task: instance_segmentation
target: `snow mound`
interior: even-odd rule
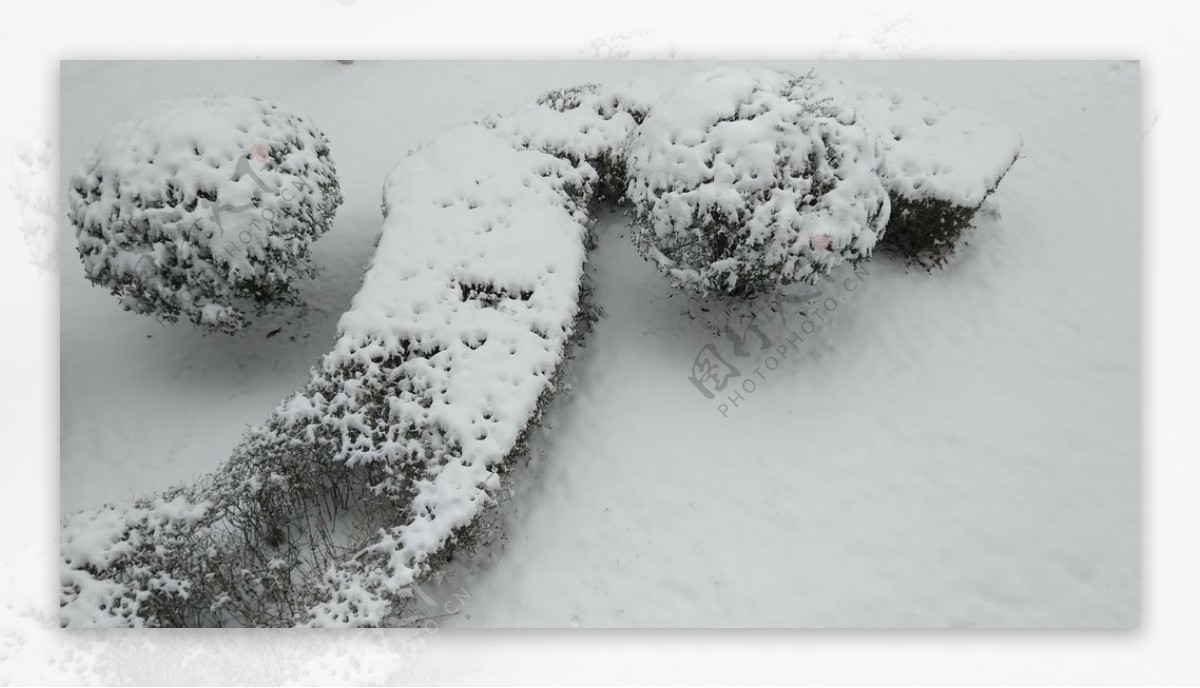
[[[240,307],[296,303],[294,280],[316,273],[309,261],[311,243],[329,230],[336,209],[342,199],[326,138],[305,116],[278,104],[243,96],[187,98],[160,102],[115,126],[75,171],[69,183],[69,218],[74,226],[87,279],[114,292],[126,309],[174,322],[181,317],[212,331],[237,332],[249,323]]]
[[[948,107],[926,98],[914,97],[890,90],[820,76],[814,86],[819,93],[853,113],[858,122],[879,137],[883,151],[879,174],[891,198],[892,212],[881,246],[927,266],[943,263],[988,195],[994,191],[1016,160],[1023,145],[1017,130],[969,110]]]
[[[75,517],[64,526],[63,624],[377,626],[396,620],[416,583],[463,537],[489,502],[507,460],[522,448],[524,434],[549,392],[575,326],[596,175],[590,166],[536,151],[518,149],[487,127],[475,125],[444,133],[399,164],[385,182],[383,233],[362,287],[340,322],[336,346],[312,371],[308,387],[283,402],[264,425],[254,428],[219,472],[199,486],[175,493],[170,502],[152,501]],[[187,514],[199,514],[179,539],[155,549],[141,544],[161,541],[164,505]]]
[[[852,114],[819,97],[813,75],[795,76],[763,69],[722,68],[693,77],[656,105],[634,136],[629,157],[627,195],[635,209],[637,247],[679,285],[701,293],[749,296],[797,281],[812,282],[844,262],[868,259],[889,218],[889,203],[878,173],[881,164],[879,139],[855,121]]]

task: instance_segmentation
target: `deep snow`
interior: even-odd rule
[[[759,356],[737,357],[718,317],[673,292],[653,266],[637,258],[620,216],[608,215],[591,262],[599,302],[608,312],[571,366],[573,391],[556,402],[504,512],[508,542],[459,570],[445,588],[465,588],[472,597],[448,625],[533,626],[1128,626],[1137,623],[1139,603],[1139,123],[1137,66],[1114,63],[834,63],[823,70],[975,108],[1022,131],[1025,152],[992,200],[1000,216],[987,218],[950,269],[930,276],[881,259],[824,287],[813,331],[726,416],[687,379],[697,354],[708,343],[738,365]],[[152,491],[209,470],[226,457],[246,426],[260,421],[330,346],[334,323],[357,288],[379,226],[379,190],[385,173],[409,149],[446,127],[527,104],[543,90],[587,81],[644,76],[666,84],[704,66],[684,63],[357,63],[147,63],[63,64],[62,169],[70,169],[109,126],[136,108],[161,98],[211,92],[242,92],[280,100],[310,114],[328,134],[346,198],[332,232],[314,246],[325,275],[300,288],[312,307],[304,318],[276,317],[231,340],[121,312],[112,297],[85,282],[64,220],[62,270],[62,513]],[[787,328],[774,323],[763,331],[777,344]]]

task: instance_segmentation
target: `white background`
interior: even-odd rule
[[[5,470],[2,481],[4,557],[0,564],[0,682],[350,682],[525,683],[539,681],[607,682],[937,684],[1007,683],[1174,684],[1200,682],[1200,663],[1194,651],[1200,602],[1194,492],[1197,488],[1191,393],[1197,387],[1194,260],[1196,135],[1194,19],[1170,12],[1168,3],[1130,3],[1111,10],[1045,3],[862,3],[690,3],[683,9],[655,8],[644,2],[489,4],[470,5],[295,1],[275,4],[142,2],[6,4],[0,24],[5,89],[0,153],[11,163],[11,193],[0,194],[1,290],[11,307],[3,317]],[[848,632],[456,632],[322,635],[273,632],[70,634],[56,630],[58,339],[57,281],[45,257],[54,232],[41,229],[38,199],[55,179],[14,156],[32,140],[53,140],[57,132],[57,60],[120,57],[159,58],[699,58],[1118,58],[1142,60],[1145,144],[1143,250],[1145,539],[1143,628],[1131,633]]]

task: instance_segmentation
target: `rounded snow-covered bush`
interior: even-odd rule
[[[768,70],[720,69],[693,77],[656,106],[635,133],[629,154],[627,195],[635,208],[635,240],[642,253],[682,286],[704,294],[750,296],[794,281],[812,281],[846,261],[855,262],[869,257],[888,220],[890,205],[879,176],[879,139],[855,122],[854,114],[819,96],[813,77],[784,74]]]
[[[243,310],[298,303],[294,280],[316,274],[310,259],[311,243],[328,231],[342,198],[325,136],[304,115],[283,106],[249,96],[187,98],[161,102],[115,126],[72,175],[69,186],[69,217],[76,230],[79,251],[88,280],[113,291],[126,309],[174,322],[183,318],[212,331],[234,333],[250,323]]]

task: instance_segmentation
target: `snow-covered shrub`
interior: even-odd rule
[[[156,621],[160,625],[186,625],[171,608],[191,594],[191,572],[180,573],[175,566],[163,566],[163,561],[183,545],[184,551],[192,552],[188,542],[194,528],[205,512],[205,506],[175,492],[120,507],[107,506],[98,510],[77,514],[65,523],[60,545],[62,561],[61,580],[64,600],[60,620],[65,627],[140,627]]]
[[[126,309],[172,322],[183,318],[212,331],[235,332],[249,324],[243,308],[262,309],[269,306],[296,303],[295,279],[316,274],[309,255],[312,242],[328,231],[342,198],[325,136],[306,117],[284,106],[247,96],[187,98],[161,102],[116,125],[74,172],[69,183],[69,217],[74,226],[87,279],[117,295]]]
[[[928,99],[909,96],[894,91],[822,77],[818,80],[817,91],[846,109],[852,109],[860,122],[879,137],[883,150],[880,175],[891,199],[892,212],[880,247],[928,268],[943,264],[989,194],[993,193],[1018,156],[1022,146],[1020,135],[1012,128],[968,110],[950,108]]]
[[[595,176],[589,165],[514,146],[483,125],[447,131],[400,163],[385,183],[383,232],[362,287],[339,324],[339,337],[332,351],[313,369],[306,388],[282,402],[266,423],[253,429],[224,466],[200,485],[129,505],[78,515],[67,522],[63,538],[63,624],[68,625],[255,625],[374,626],[396,621],[417,583],[473,532],[483,511],[493,501],[506,465],[523,447],[524,438],[550,393],[576,327]]]
[[[562,90],[511,116],[446,132],[399,163],[385,182],[383,232],[362,287],[339,324],[338,338],[302,390],[283,401],[264,424],[252,429],[221,468],[197,484],[131,503],[78,514],[63,524],[61,622],[67,626],[377,626],[400,622],[414,589],[457,549],[479,538],[481,517],[500,491],[502,477],[557,385],[570,345],[587,323],[583,270],[594,202],[619,175],[623,155],[646,249],[686,285],[743,295],[793,280],[812,279],[843,261],[866,258],[889,216],[881,173],[893,194],[936,190],[937,182],[902,176],[912,165],[878,160],[872,133],[863,131],[856,111],[823,97],[815,79],[764,72],[719,71],[688,86],[653,113],[595,87]]]
[[[630,149],[628,196],[635,210],[635,240],[642,253],[682,286],[704,294],[748,296],[796,281],[812,281],[846,261],[856,262],[868,258],[889,218],[889,202],[877,173],[880,163],[877,138],[854,121],[853,114],[816,95],[812,75],[795,76],[762,69],[721,69],[696,75],[655,106],[635,135]]]
[[[586,162],[595,170],[599,184],[597,198],[605,200],[619,200],[625,191],[626,179],[625,175],[629,144],[638,125],[644,120],[658,95],[652,84],[640,81],[617,85],[590,84],[553,90],[539,97],[536,103],[509,115],[487,118],[482,122],[518,147],[542,151],[577,163]]]

